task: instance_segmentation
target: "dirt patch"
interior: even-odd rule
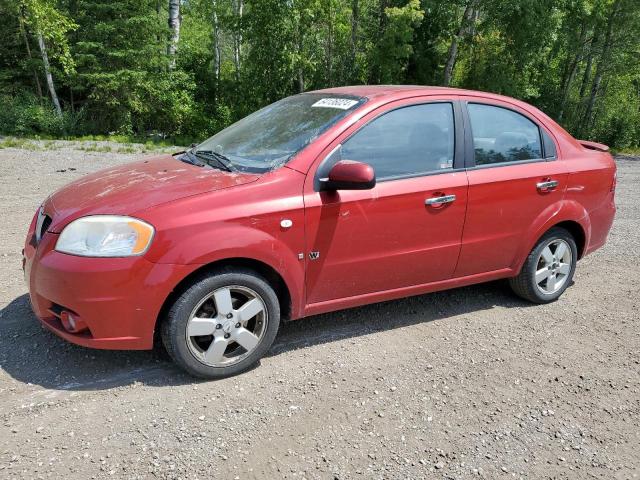
[[[54,150],[0,149],[0,211],[3,234],[0,254],[0,478],[290,478],[294,479],[401,478],[636,478],[640,473],[640,336],[638,328],[640,305],[640,162],[620,156],[616,220],[606,247],[579,262],[574,285],[553,305],[532,306],[514,297],[501,281],[323,315],[285,325],[268,357],[255,369],[240,376],[216,382],[196,382],[150,352],[98,352],[70,345],[43,330],[30,312],[20,265],[20,253],[27,225],[40,202],[53,190],[86,173],[132,160],[135,154],[82,151],[69,142]]]

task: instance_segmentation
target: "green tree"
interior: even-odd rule
[[[496,92],[520,98],[539,106],[575,134],[624,147],[640,147],[640,2],[631,0],[342,0],[0,0],[0,12],[7,21],[0,57],[0,132],[37,133],[99,133],[116,132],[140,135],[184,135],[197,138],[206,136],[266,104],[293,93],[355,83],[398,83],[441,84]]]
[[[413,52],[413,41],[415,30],[423,20],[424,12],[421,8],[419,0],[409,0],[407,4],[403,6],[384,7],[382,23],[382,33],[372,63],[378,74],[378,83],[397,83],[401,81],[407,68],[409,58]]]
[[[169,36],[167,25],[158,14],[156,0],[79,0],[78,5],[78,22],[83,33],[81,40],[76,43],[74,53],[77,59],[77,82],[83,87],[87,102],[87,117],[90,127],[97,131],[117,131],[121,133],[138,134],[150,131],[179,133],[193,105],[192,94],[194,86],[190,75],[180,70],[170,72],[165,39]]]
[[[70,53],[70,48],[67,39],[67,34],[78,26],[74,22],[59,11],[52,0],[21,0],[19,4],[19,12],[21,28],[25,24],[35,33],[40,51],[44,73],[51,98],[58,116],[62,117],[62,111],[51,70],[50,55],[58,61],[67,75],[74,70],[74,63]]]

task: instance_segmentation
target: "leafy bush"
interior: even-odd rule
[[[640,139],[640,100],[633,92],[637,86],[635,77],[631,74],[613,79],[609,84],[606,97],[602,98],[602,103],[596,113],[594,124],[589,136],[595,140],[609,145],[618,149],[638,148]],[[604,104],[608,108],[601,108]]]
[[[79,132],[83,117],[82,112],[76,113],[65,111],[61,117],[57,115],[53,107],[47,99],[40,99],[36,96],[28,93],[22,93],[16,96],[0,95],[0,133],[6,135],[29,136],[37,135],[54,136],[73,135]]]

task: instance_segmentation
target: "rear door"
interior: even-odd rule
[[[305,185],[305,215],[308,258],[306,271],[307,305],[417,285],[450,278],[453,274],[459,253],[467,199],[467,181],[462,162],[463,152],[462,128],[456,129],[456,123],[461,124],[459,106],[450,99],[428,98],[396,102],[369,114],[337,138],[325,151],[308,176]],[[375,170],[378,184],[372,190],[354,191],[318,192],[317,178],[326,177],[331,166],[342,159],[360,161],[370,164]]]
[[[467,157],[468,161],[469,199],[460,257],[455,276],[459,277],[510,268],[517,263],[516,255],[532,224],[543,212],[551,218],[556,203],[561,199],[566,188],[568,175],[565,163],[557,159],[555,144],[549,133],[528,113],[509,103],[468,97],[462,104],[466,107]]]

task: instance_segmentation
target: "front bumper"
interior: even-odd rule
[[[174,287],[196,266],[163,264],[155,264],[141,257],[115,258],[95,258],[81,257],[60,253],[54,250],[58,235],[50,232],[45,233],[36,247],[31,228],[24,251],[23,266],[33,311],[45,327],[70,342],[87,347],[103,349],[149,349],[153,347],[154,329],[162,306]],[[70,314],[78,328],[72,330],[66,320]]]

